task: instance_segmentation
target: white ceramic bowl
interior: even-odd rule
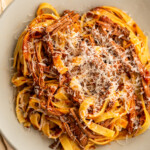
[[[145,32],[148,36],[150,29],[150,0],[15,0],[0,17],[0,129],[14,147],[19,150],[49,150],[48,145],[50,144],[50,140],[42,136],[39,132],[32,129],[30,130],[24,129],[22,125],[18,123],[15,115],[14,106],[14,99],[13,90],[12,86],[10,82],[11,76],[11,68],[13,52],[17,41],[16,39],[28,23],[34,18],[36,10],[38,6],[41,2],[48,2],[54,6],[60,14],[65,9],[75,10],[81,13],[90,9],[91,8],[104,5],[115,6],[125,11],[133,17],[133,18]],[[150,134],[150,129],[143,134],[133,139],[127,141],[123,141],[123,145],[118,144],[114,142],[106,146],[99,147],[96,149],[105,150],[146,150],[150,150],[150,144],[149,140]]]

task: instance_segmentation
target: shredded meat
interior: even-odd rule
[[[62,17],[53,24],[49,26],[46,28],[46,32],[51,33],[51,35],[53,35],[59,31],[64,30],[68,27],[74,23],[78,21],[79,17],[79,14],[75,14],[72,10],[71,12],[68,12]]]
[[[135,109],[136,103],[135,105],[136,97],[137,96],[133,96],[132,101],[131,99],[131,103],[129,117],[128,130],[129,134],[133,133],[133,132],[135,129],[134,128],[137,120],[136,115],[137,117],[137,113]]]
[[[81,131],[78,125],[72,117],[73,116],[67,115],[69,116],[61,116],[61,121],[62,119],[65,128],[68,135],[72,140],[77,142],[80,147],[83,148],[87,145],[88,139],[86,134],[83,134],[85,133]]]
[[[109,17],[103,16],[101,18],[100,16],[100,21],[98,21],[98,24],[102,26],[106,29],[107,32],[112,33],[110,34],[112,38],[114,36],[119,37],[116,39],[120,39],[119,38],[124,40],[127,41],[129,40],[130,31],[126,28],[124,27],[122,27],[116,23],[115,23],[108,18]]]

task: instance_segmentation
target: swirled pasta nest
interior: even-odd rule
[[[16,99],[16,112],[18,120],[26,127],[32,126],[36,129],[40,131],[49,138],[56,139],[60,142],[64,150],[74,150],[83,149],[87,150],[95,145],[103,145],[115,140],[136,136],[144,132],[150,126],[150,71],[150,58],[147,41],[147,37],[143,33],[136,23],[126,14],[122,11],[116,8],[106,6],[94,8],[81,16],[73,11],[67,10],[60,16],[50,4],[44,3],[39,6],[36,18],[28,25],[19,38],[14,54],[14,67],[17,70],[12,79],[12,83],[16,86],[18,93]]]

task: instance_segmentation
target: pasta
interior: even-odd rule
[[[60,146],[65,150],[78,150],[83,149],[87,150],[96,145],[104,145],[115,140],[130,138],[143,133],[149,128],[150,122],[150,57],[148,47],[148,40],[136,23],[126,14],[118,8],[105,6],[94,8],[81,16],[73,11],[67,10],[60,16],[53,6],[47,3],[42,3],[37,10],[37,16],[26,28],[20,36],[14,54],[14,62],[13,67],[16,68],[15,73],[12,79],[12,83],[16,86],[17,91],[16,104],[16,113],[18,121],[26,127],[32,126],[36,129],[40,131],[46,136],[57,141],[58,150]]]

